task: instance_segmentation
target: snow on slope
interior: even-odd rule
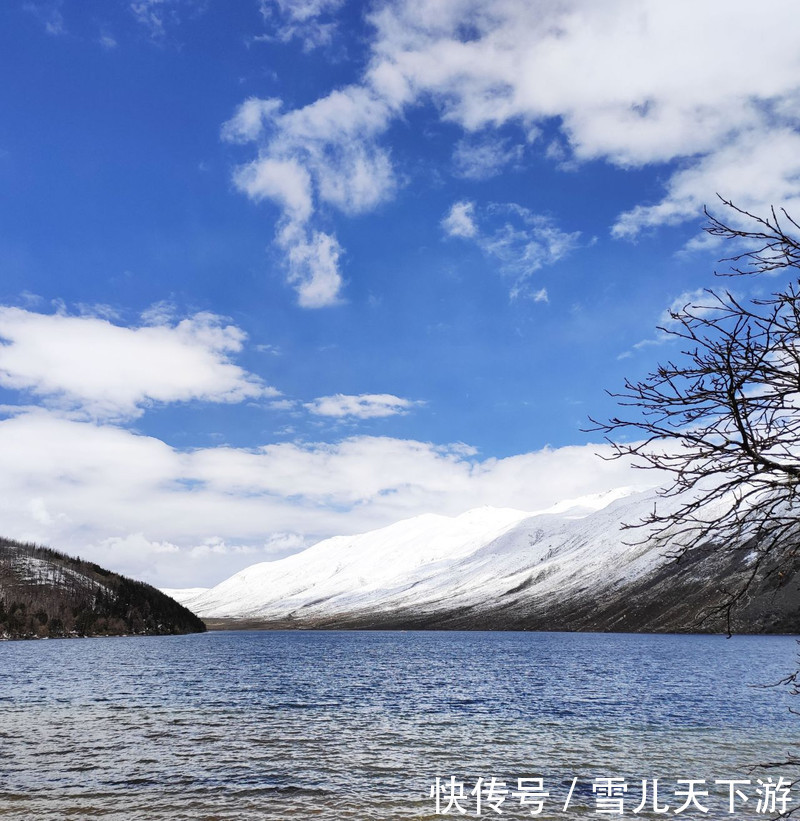
[[[428,513],[381,529],[352,537],[337,536],[323,541],[299,553],[277,561],[260,563],[245,569],[192,601],[192,609],[209,617],[278,617],[299,608],[315,608],[323,602],[338,599],[337,609],[346,605],[350,596],[373,603],[380,601],[388,591],[406,588],[409,580],[421,575],[440,574],[447,566],[468,556],[528,516],[525,512],[507,509],[481,508],[453,518]]]
[[[88,579],[86,575],[69,567],[59,565],[50,560],[23,554],[13,556],[9,563],[11,568],[19,574],[19,580],[29,584],[63,588],[77,585],[79,587],[88,587],[97,592],[110,592],[108,587],[94,580]]]
[[[433,613],[469,606],[488,607],[512,591],[524,590],[526,596],[568,596],[588,589],[596,591],[623,584],[648,572],[664,561],[661,549],[654,545],[626,544],[632,537],[620,530],[621,522],[635,522],[651,510],[655,492],[635,493],[623,489],[559,504],[546,511],[532,514],[508,509],[480,508],[452,518],[428,513],[363,535],[329,538],[299,553],[280,560],[252,565],[206,592],[171,590],[171,594],[199,615],[207,618],[309,619],[347,614],[385,613],[412,607],[416,613]]]

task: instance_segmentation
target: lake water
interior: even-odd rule
[[[686,809],[681,818],[765,818],[755,810],[755,779],[767,774],[748,770],[753,763],[781,759],[800,745],[800,720],[787,710],[798,702],[782,690],[749,687],[779,679],[796,668],[797,645],[792,638],[529,633],[355,632],[226,632],[182,637],[63,640],[0,643],[0,819],[105,819],[255,821],[270,819],[421,819],[478,817],[472,787],[483,777],[484,800],[502,795],[502,784],[487,796],[490,777],[507,782],[500,815],[484,802],[480,818],[530,818],[535,804],[522,805],[517,778],[540,778],[548,795],[541,818],[615,817],[596,813],[595,777],[626,778],[625,815],[640,803],[641,781],[659,778],[660,802],[678,807],[676,779],[706,779],[708,815]],[[446,799],[451,776],[464,784],[463,814],[438,815],[430,790],[438,775]],[[751,779],[750,800],[737,815],[728,815],[728,788],[715,779]],[[575,778],[570,805],[562,809]],[[780,769],[770,775],[797,775]],[[800,802],[800,785],[791,796]]]

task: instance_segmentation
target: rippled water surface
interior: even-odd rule
[[[464,781],[466,793],[479,777],[505,779],[510,790],[520,777],[542,777],[553,798],[541,818],[566,818],[594,812],[591,779],[602,776],[626,777],[633,795],[644,779],[702,779],[766,777],[747,770],[754,762],[781,759],[800,744],[800,720],[787,711],[794,700],[782,690],[748,686],[774,681],[795,669],[797,646],[793,638],[514,633],[229,632],[182,637],[63,640],[0,643],[0,819],[237,819],[437,819],[429,790],[436,776]],[[498,813],[484,806],[481,818],[531,818],[530,811],[509,796]],[[574,776],[579,778],[568,812],[561,809]],[[719,793],[713,806],[727,810],[727,793]],[[475,803],[465,802],[466,816],[476,817]],[[766,817],[740,812],[736,818]]]

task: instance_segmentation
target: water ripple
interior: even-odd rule
[[[794,640],[783,637],[650,636],[516,633],[212,633],[198,636],[3,643],[0,652],[0,820],[98,818],[114,821],[263,821],[301,819],[436,819],[428,791],[436,775],[469,781],[495,776],[515,785],[518,777],[542,777],[563,800],[573,777],[580,776],[573,809],[556,817],[585,817],[592,799],[591,778],[622,775],[635,784],[646,778],[747,778],[751,763],[784,757],[799,736],[788,693],[747,686],[779,679],[796,665]],[[531,817],[518,806],[504,811],[503,818]]]

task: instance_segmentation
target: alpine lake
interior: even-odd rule
[[[794,637],[483,632],[214,632],[189,636],[0,642],[0,820],[249,821],[316,819],[556,818],[664,817],[753,819],[775,817],[775,810],[800,804],[800,785],[788,785],[799,774],[788,766],[753,770],[755,764],[784,761],[800,748],[800,699],[785,686],[765,687],[796,671],[798,647]]]

